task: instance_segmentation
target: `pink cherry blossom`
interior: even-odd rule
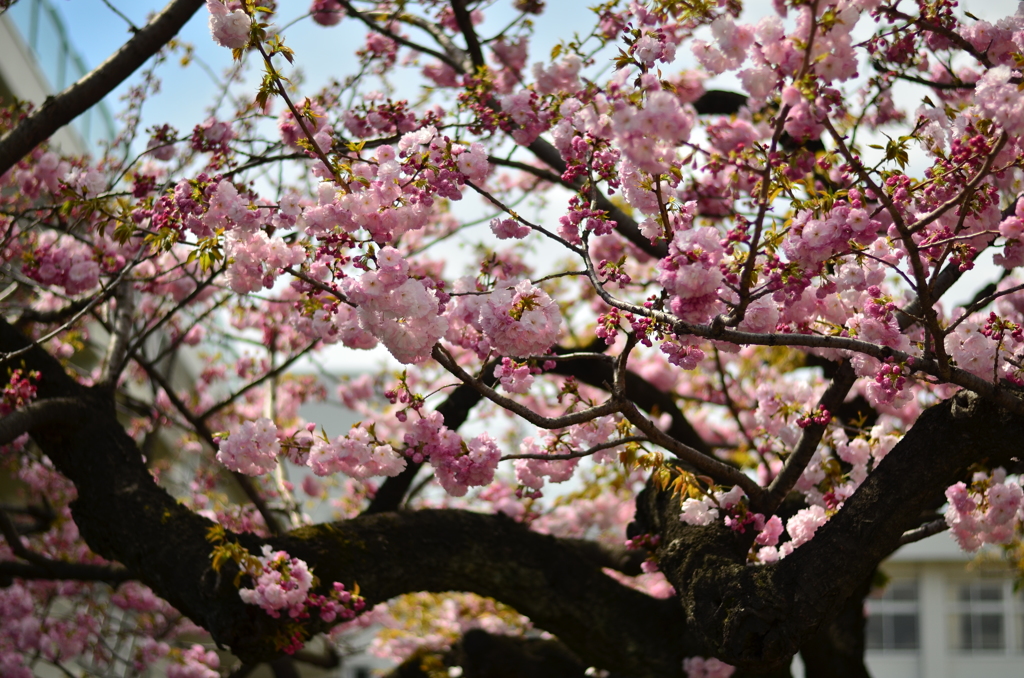
[[[539,355],[545,353],[557,339],[561,326],[561,315],[555,303],[544,291],[525,281],[510,281],[499,286],[490,294],[486,296],[480,307],[480,313],[477,323],[480,330],[489,336],[494,348],[504,355],[519,356]]]
[[[249,16],[239,8],[229,12],[226,6],[219,0],[207,0],[207,8],[210,13],[209,26],[213,38],[219,45],[232,49],[240,49],[245,47],[248,42],[250,27],[252,22]]]
[[[271,420],[262,416],[254,422],[250,421],[243,423],[239,430],[220,441],[217,459],[228,469],[249,475],[261,475],[270,471],[277,466],[277,458],[281,450],[277,428]]]

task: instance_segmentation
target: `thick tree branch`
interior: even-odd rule
[[[463,370],[454,359],[440,344],[436,344],[432,352],[432,357],[454,376],[473,387],[483,396],[502,407],[518,415],[536,426],[547,429],[563,428],[593,420],[593,419],[620,411],[621,406],[615,394],[606,402],[588,409],[564,414],[556,417],[548,417],[540,415],[524,405],[499,393]]]
[[[471,16],[465,5],[465,0],[451,0],[451,5],[457,24],[465,39],[469,56],[475,69],[480,69],[486,66],[479,39],[473,27]]]
[[[563,543],[568,547],[575,550],[582,557],[597,567],[608,568],[630,576],[639,576],[642,572],[641,566],[648,556],[646,549],[629,549],[623,545],[617,546],[611,546],[584,539],[562,539]]]
[[[102,582],[115,586],[136,578],[127,570],[120,567],[48,560],[36,563],[0,562],[0,588],[10,585],[12,579],[16,578],[32,580]]]
[[[59,424],[74,425],[78,423],[85,414],[85,409],[74,398],[55,398],[51,399],[38,400],[12,412],[0,419],[0,445],[7,445],[23,434],[28,433],[37,428],[54,426]]]
[[[1024,417],[1010,414],[967,390],[924,412],[912,428],[829,522],[819,529],[813,539],[776,564],[754,567],[746,564],[747,542],[724,526],[692,527],[678,521],[679,498],[647,489],[639,498],[636,531],[662,535],[658,556],[663,571],[676,588],[692,627],[722,660],[748,668],[782,666],[816,630],[829,621],[883,559],[899,547],[907,531],[919,526],[921,512],[933,506],[945,488],[965,477],[971,464],[1008,465],[1021,454],[1018,442],[1024,434]]]
[[[870,678],[864,659],[866,622],[864,600],[871,588],[873,576],[869,576],[842,605],[838,613],[831,623],[825,625],[805,643],[801,646],[800,653],[804,663],[806,678]]]
[[[460,667],[462,678],[528,677],[533,678],[585,678],[588,666],[559,640],[511,636],[488,633],[482,629],[471,629],[447,652],[424,650],[416,653],[387,675],[387,678],[427,678],[431,675],[421,667],[439,664],[446,667]]]
[[[36,146],[51,136],[58,130],[95,105],[170,41],[203,4],[203,0],[172,0],[153,20],[140,30],[102,64],[56,96],[50,97],[36,110],[0,139],[0,175],[4,174]]]
[[[333,581],[355,577],[365,595],[373,597],[373,602],[409,591],[467,590],[497,599],[514,607],[542,628],[551,631],[589,663],[635,676],[680,676],[682,658],[699,651],[681,623],[678,607],[673,601],[659,601],[616,584],[579,553],[577,544],[534,533],[509,518],[449,510],[425,510],[371,515],[336,524],[301,528],[279,542],[291,553],[317,565],[317,576]],[[384,557],[388,567],[380,566]]]
[[[539,627],[551,631],[589,663],[637,676],[681,676],[681,658],[704,651],[688,632],[675,602],[654,599],[613,581],[572,543],[534,532],[508,518],[451,510],[370,514],[339,523],[301,528],[283,537],[263,540],[252,534],[227,535],[255,554],[266,542],[308,562],[325,586],[336,581],[358,585],[371,605],[408,592],[462,590],[497,598],[530,617]],[[88,412],[77,427],[35,429],[32,437],[58,470],[75,484],[79,496],[70,508],[85,542],[100,556],[123,563],[129,572],[214,636],[246,662],[272,661],[278,653],[274,642],[292,620],[271,618],[259,608],[242,603],[230,571],[214,572],[210,566],[211,545],[205,540],[212,523],[184,507],[154,482],[133,440],[125,432],[107,395],[71,380],[57,361],[0,319],[0,351],[23,350],[26,367],[40,371],[39,398],[76,398]],[[309,621],[309,632],[323,631],[327,625]]]

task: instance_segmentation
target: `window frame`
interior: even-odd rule
[[[951,578],[948,582],[947,593],[948,624],[947,645],[951,653],[962,655],[983,655],[994,656],[1017,655],[1024,653],[1024,591],[1013,591],[1013,578],[1005,576],[983,576]],[[998,615],[1001,621],[1001,643],[999,648],[978,647],[976,642],[972,642],[970,648],[965,644],[961,632],[963,615],[974,616],[972,639],[984,637],[976,633],[980,618],[984,615]],[[981,587],[997,585],[1000,593],[1000,600],[983,600],[976,595]],[[970,587],[972,593],[970,601],[961,599],[965,587]]]
[[[919,577],[893,577],[882,590],[873,592],[865,601],[865,652],[891,655],[905,655],[919,653],[922,647],[921,626],[921,583]],[[913,616],[913,646],[897,646],[896,617]],[[869,628],[873,618],[882,625],[881,646],[872,646]],[[912,586],[913,598],[895,598],[908,583]]]

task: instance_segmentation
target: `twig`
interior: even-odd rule
[[[274,378],[282,373],[319,343],[321,339],[316,339],[285,361],[279,366],[243,387],[220,402],[211,406],[198,417],[200,421],[205,421],[218,412],[228,406],[238,398],[250,390],[260,385],[266,380]]]
[[[196,417],[174,391],[172,387],[156,367],[136,354],[133,358],[154,382],[163,389],[171,403],[200,437],[214,450],[220,449],[217,443],[202,417]],[[280,534],[283,530],[279,520],[273,514],[249,477],[233,470],[230,474],[263,518],[268,530],[273,534]]]
[[[120,18],[127,23],[132,33],[137,33],[139,29],[131,20],[131,19],[118,9],[108,0],[101,0],[103,4]]]
[[[431,356],[452,374],[494,403],[518,415],[536,426],[546,429],[563,428],[593,420],[598,417],[618,412],[621,405],[619,399],[614,396],[603,404],[582,411],[569,413],[556,417],[545,417],[535,412],[530,408],[500,394],[463,370],[457,363],[452,355],[439,344],[435,344]]]
[[[651,420],[646,417],[630,402],[626,401],[620,410],[625,418],[644,433],[651,442],[671,452],[681,460],[721,482],[740,486],[752,501],[756,500],[763,494],[763,490],[756,482],[739,470],[709,455],[704,454],[661,431]]]
[[[512,454],[501,457],[500,461],[514,460],[519,459],[529,459],[550,461],[578,459],[592,455],[604,450],[613,448],[628,443],[640,443],[651,442],[648,438],[640,436],[629,436],[622,438],[605,442],[579,452],[558,454]]]
[[[903,534],[900,539],[900,546],[919,541],[948,529],[945,519],[936,519],[917,528],[908,531]]]

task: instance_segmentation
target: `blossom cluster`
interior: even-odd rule
[[[499,281],[489,293],[481,294],[472,278],[465,277],[456,280],[451,301],[445,309],[450,328],[444,338],[452,343],[474,351],[477,355],[483,357],[493,350],[506,357],[525,357],[545,354],[558,339],[562,325],[561,313],[556,302],[543,290],[527,280],[509,279]],[[522,382],[517,379],[513,383]]]
[[[705,657],[694,656],[683,660],[683,669],[688,678],[730,678],[735,671],[735,667],[729,665],[713,657],[703,658]]]
[[[314,593],[313,589],[318,583],[307,563],[282,551],[274,551],[270,545],[263,545],[261,556],[247,560],[244,571],[253,580],[251,588],[241,587],[238,594],[245,603],[260,606],[270,617],[279,618],[284,614],[293,619],[305,619],[315,612],[321,620],[328,623],[352,620],[366,608],[365,600],[356,593],[351,592],[340,582],[334,582],[326,595]],[[290,654],[303,647],[300,633],[283,649]]]
[[[9,379],[0,396],[0,416],[5,416],[18,409],[23,407],[35,399],[37,391],[36,383],[40,376],[37,372],[31,371],[26,374],[22,369],[15,369],[10,371]]]
[[[561,314],[556,304],[545,292],[528,281],[511,281],[499,286],[480,302],[477,322],[480,330],[490,340],[492,347],[503,355],[521,356],[542,355],[556,342],[561,326]]]
[[[375,476],[395,476],[406,468],[406,459],[388,444],[379,443],[370,432],[357,424],[344,436],[340,436],[331,441],[320,438],[313,440],[308,453],[308,465],[317,476],[325,476],[340,472],[357,479],[363,479]]]
[[[536,370],[527,364],[518,363],[509,358],[504,357],[499,365],[495,366],[494,375],[499,381],[503,389],[511,393],[527,393],[534,380],[533,372]]]
[[[305,613],[308,594],[313,584],[313,575],[304,561],[291,557],[284,551],[273,551],[269,545],[263,545],[262,556],[256,557],[261,566],[258,572],[249,572],[254,580],[252,588],[241,588],[238,593],[244,602],[259,606],[271,616],[277,618],[283,612],[294,619]]]
[[[252,20],[243,10],[239,9],[229,11],[226,5],[220,0],[207,0],[207,8],[210,13],[209,26],[214,41],[221,46],[233,49],[240,49],[245,47],[248,43],[250,28]]]
[[[220,440],[217,460],[230,470],[250,475],[261,475],[267,473],[276,467],[281,448],[276,425],[268,417],[262,417],[254,421],[244,422],[238,431]]]
[[[824,506],[816,505],[801,509],[786,521],[784,530],[781,518],[777,514],[766,518],[763,514],[746,511],[744,492],[736,485],[727,491],[715,491],[701,498],[687,497],[681,504],[680,520],[690,525],[703,526],[714,524],[724,513],[724,524],[734,531],[743,533],[749,528],[757,532],[753,546],[758,562],[773,562],[792,553],[794,549],[811,540],[817,529],[826,523],[829,515]],[[780,539],[784,533],[788,535],[788,539],[780,544]]]
[[[555,459],[551,460],[535,459],[520,459],[515,462],[516,479],[522,486],[534,490],[528,494],[537,499],[546,482],[561,483],[570,480],[580,459]],[[525,454],[550,456],[552,453],[531,436],[526,436],[520,444],[520,453]]]
[[[216,651],[209,650],[198,644],[194,644],[189,648],[172,655],[173,661],[168,664],[166,671],[167,678],[217,678],[221,675],[217,670],[221,664]]]
[[[438,314],[439,301],[434,291],[428,288],[423,281],[409,278],[409,264],[395,248],[385,246],[377,255],[378,267],[376,271],[369,271],[356,278],[347,278],[343,288],[348,297],[359,306],[359,320],[362,327],[381,340],[396,359],[403,363],[418,363],[427,359],[434,344],[448,330],[448,320]]]
[[[78,296],[95,289],[99,283],[101,273],[100,256],[104,253],[66,236],[55,237],[49,234],[41,239],[30,263],[25,269],[26,275],[41,284],[61,287],[67,295]]]
[[[406,454],[415,462],[428,461],[433,467],[438,481],[448,494],[455,497],[464,496],[470,486],[483,486],[492,482],[501,454],[494,439],[486,432],[467,441],[444,425],[444,417],[438,412],[434,411],[416,418],[405,434]]]
[[[975,551],[985,544],[1006,544],[1014,535],[1014,520],[1021,520],[1024,509],[1024,492],[1016,481],[1008,480],[1005,468],[998,467],[989,474],[976,473],[969,487],[962,481],[945,490],[949,505],[945,513],[945,520],[958,544],[966,551]]]

